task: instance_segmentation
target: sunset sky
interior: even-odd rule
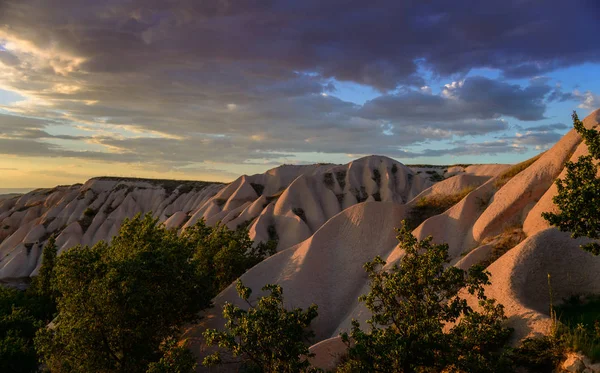
[[[362,1],[320,0],[181,0],[0,0],[0,191],[69,184],[104,175],[229,181],[242,174],[259,173],[282,163],[347,162],[364,155],[382,154],[406,163],[516,163],[547,149],[571,128],[570,113],[576,109],[581,118],[600,105],[600,4],[597,0],[415,1],[385,0]]]

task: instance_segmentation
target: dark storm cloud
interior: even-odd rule
[[[595,39],[600,32],[600,6],[595,0],[571,1],[515,0],[490,2],[486,1],[407,1],[383,0],[375,2],[331,0],[279,1],[218,0],[202,1],[183,0],[179,1],[137,0],[125,2],[115,0],[95,1],[60,0],[42,3],[24,0],[4,0],[0,20],[10,32],[20,35],[40,47],[54,46],[62,52],[86,58],[81,68],[92,72],[114,72],[137,71],[141,65],[156,59],[166,66],[184,65],[191,60],[221,62],[268,63],[289,70],[317,72],[323,76],[362,83],[389,90],[400,84],[424,84],[418,74],[416,61],[421,61],[435,73],[445,75],[465,72],[474,67],[499,68],[511,77],[529,77],[570,65],[600,61],[600,46]]]
[[[58,156],[163,164],[173,168],[190,166],[194,161],[265,162],[303,152],[371,154],[411,157],[422,155],[406,147],[506,131],[512,118],[524,121],[544,119],[547,101],[578,100],[588,108],[599,100],[592,92],[568,94],[537,77],[524,86],[482,77],[461,78],[473,67],[498,68],[507,76],[530,77],[560,67],[600,60],[600,46],[592,40],[600,29],[596,3],[556,1],[550,7],[543,0],[494,2],[401,1],[301,1],[247,0],[167,1],[159,0],[103,1],[57,0],[50,2],[27,0],[0,0],[0,66],[0,84],[32,100],[26,105],[4,107],[16,116],[0,116],[1,145],[3,154]],[[362,106],[336,98],[336,80],[363,83],[383,92]],[[435,95],[426,89],[417,89],[425,84],[423,70],[452,82]],[[91,142],[107,151],[72,151],[55,144],[69,142]],[[471,151],[501,153],[512,146],[507,138],[503,144],[487,143],[472,147]],[[90,131],[90,136],[76,136],[68,132],[57,135],[48,128],[60,124]],[[470,151],[457,144],[453,153]],[[570,19],[569,27],[556,27]],[[539,133],[560,129],[530,130]]]
[[[543,119],[546,106],[544,102],[544,97],[551,89],[548,85],[532,83],[527,87],[489,79],[484,77],[471,77],[463,81],[447,85],[440,96],[432,95],[415,90],[405,91],[398,94],[380,96],[366,103],[360,113],[367,118],[410,119],[425,117],[433,121],[449,121],[473,118],[482,119],[489,119],[507,116],[526,121]]]

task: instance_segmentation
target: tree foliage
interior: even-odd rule
[[[67,251],[57,258],[53,282],[54,289],[59,293],[58,304],[59,314],[52,327],[42,330],[36,338],[36,346],[43,357],[43,361],[52,372],[145,372],[150,363],[164,361],[152,369],[164,368],[174,354],[164,350],[164,342],[177,335],[181,326],[195,320],[199,311],[209,306],[213,297],[248,268],[263,259],[264,246],[253,248],[246,232],[231,232],[225,226],[207,227],[202,220],[179,236],[175,230],[168,230],[149,214],[144,217],[138,216],[125,222],[110,244],[100,242],[90,248],[78,246]]]
[[[55,294],[51,289],[51,282],[57,247],[52,236],[44,247],[42,263],[39,274],[32,282],[31,286],[25,291],[0,286],[0,372],[37,372],[39,364],[38,357],[34,345],[34,337],[36,332],[53,318],[56,311]]]
[[[555,182],[559,193],[552,199],[559,208],[561,212],[555,213],[546,212],[541,215],[551,224],[558,227],[562,231],[570,231],[573,238],[586,237],[593,239],[600,239],[600,178],[597,177],[598,173],[597,161],[600,160],[600,133],[594,129],[587,129],[574,111],[572,116],[574,127],[582,137],[589,150],[589,155],[579,157],[577,162],[566,162],[567,173],[564,179],[559,179]],[[600,255],[600,243],[592,242],[580,246],[585,250],[595,255]]]
[[[240,357],[247,370],[253,372],[276,373],[317,372],[318,370],[311,368],[308,358],[314,355],[309,353],[307,341],[315,335],[308,328],[311,322],[317,315],[317,306],[313,304],[306,310],[298,308],[288,311],[283,307],[283,289],[277,285],[267,285],[261,290],[268,291],[269,295],[259,298],[256,307],[248,301],[252,290],[238,281],[236,286],[239,296],[248,303],[249,309],[245,310],[228,302],[223,308],[223,315],[226,320],[226,331],[219,331],[212,329],[205,331],[204,335],[208,345],[217,345],[221,348],[229,351],[235,357]],[[203,364],[208,366],[222,363],[221,356],[218,351],[204,359]]]
[[[191,351],[181,345],[178,345],[175,339],[171,338],[163,342],[160,348],[163,355],[158,362],[154,362],[150,364],[147,373],[193,373],[197,364],[194,356]]]
[[[449,260],[447,244],[433,245],[431,236],[419,242],[403,224],[398,237],[405,255],[398,264],[387,270],[383,269],[386,264],[380,257],[364,265],[370,280],[370,292],[359,298],[373,314],[368,321],[370,331],[361,330],[359,322],[353,320],[350,334],[342,333],[342,339],[348,346],[348,356],[340,370],[346,372],[430,372],[443,371],[484,372],[499,371],[502,364],[501,350],[512,332],[501,324],[505,318],[502,306],[485,297],[483,286],[489,284],[488,275],[481,266],[474,266],[467,272],[455,267],[446,267]],[[467,291],[478,298],[481,308],[480,312],[474,311],[461,296],[461,291]]]

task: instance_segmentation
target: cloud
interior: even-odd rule
[[[538,132],[545,132],[557,130],[565,130],[571,128],[571,127],[563,123],[555,123],[551,124],[547,124],[535,126],[523,127],[519,127],[519,130],[524,130]]]
[[[533,121],[545,118],[547,102],[574,99],[539,77],[524,85],[482,77],[463,77],[472,68],[483,67],[501,70],[505,76],[531,77],[563,66],[600,61],[600,47],[592,39],[600,31],[595,2],[553,2],[553,6],[542,6],[540,0],[526,1],[449,3],[444,1],[381,1],[376,8],[366,2],[245,0],[169,1],[147,0],[87,2],[58,0],[48,3],[25,0],[0,0],[0,88],[18,92],[25,100],[2,108],[0,116],[0,153],[24,156],[64,157],[147,164],[159,168],[181,169],[195,167],[212,170],[201,162],[274,163],[300,153],[379,154],[401,157],[420,156],[412,147],[438,141],[506,132],[512,120]],[[369,85],[382,93],[362,106],[335,97],[338,80]],[[424,76],[430,76],[447,83],[439,93]],[[472,149],[501,152],[499,145],[487,144]],[[568,29],[555,27],[564,19],[578,19]],[[589,106],[597,100],[590,92],[579,96]]]
[[[543,119],[546,106],[544,102],[545,95],[549,93],[551,89],[547,84],[531,84],[526,87],[477,76],[468,78],[462,81],[446,84],[443,89],[441,95],[433,95],[414,90],[407,90],[401,91],[397,94],[380,96],[366,103],[360,113],[364,116],[370,118],[398,118],[413,119],[419,117],[434,121],[449,121],[464,120],[472,118],[481,119],[494,119],[507,116],[526,121],[530,121]]]
[[[420,153],[420,156],[431,157],[449,156],[484,155],[492,155],[516,153],[523,153],[527,151],[526,147],[515,144],[507,140],[497,140],[495,141],[490,141],[475,143],[457,142],[458,146],[442,149],[427,149]]]
[[[581,91],[576,90],[573,92],[573,96],[580,101],[579,108],[590,110],[594,110],[600,107],[600,95],[595,94],[590,91],[581,92]]]
[[[562,67],[600,61],[600,48],[593,38],[600,32],[599,5],[593,0],[586,0],[575,3],[565,0],[553,1],[551,6],[540,0],[528,1],[510,0],[502,2],[448,2],[441,0],[427,2],[383,0],[376,7],[364,2],[306,0],[300,3],[285,1],[212,0],[199,2],[192,0],[169,2],[150,0],[83,2],[60,0],[45,4],[28,0],[4,0],[0,24],[6,25],[0,34],[12,40],[5,49],[31,54],[47,61],[48,67],[60,75],[80,70],[98,73],[129,73],[139,71],[141,64],[150,70],[158,63],[170,69],[194,60],[204,63],[258,65],[268,62],[287,71],[313,71],[324,77],[353,81],[384,89],[392,89],[401,84],[425,85],[418,73],[419,60],[436,74],[447,75],[465,72],[474,67],[498,68],[511,77],[531,77]],[[566,29],[555,26],[574,19]]]

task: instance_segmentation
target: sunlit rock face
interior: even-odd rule
[[[387,157],[369,156],[344,165],[320,164],[302,166],[284,165],[260,174],[241,177],[227,185],[216,183],[131,179],[103,177],[91,179],[83,185],[61,186],[51,189],[39,189],[21,196],[8,196],[0,201],[0,279],[13,279],[35,275],[40,264],[43,245],[52,233],[56,236],[60,252],[76,245],[92,245],[101,240],[110,241],[126,218],[150,212],[168,227],[174,229],[184,229],[202,219],[211,225],[222,222],[230,228],[249,227],[250,235],[255,241],[279,240],[279,249],[287,248],[308,238],[328,220],[349,206],[368,201],[386,201],[403,204],[434,183],[427,177],[419,177],[413,170]]]

